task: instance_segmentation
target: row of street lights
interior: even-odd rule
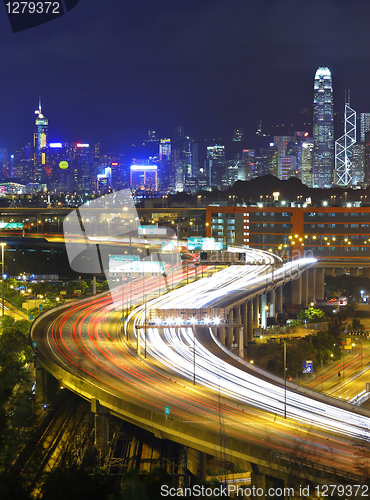
[[[343,248],[349,249],[352,244],[351,240],[347,237],[340,240],[340,245],[336,244],[337,240],[336,236],[314,235],[300,235],[297,234],[289,236],[289,240],[285,243],[280,244],[277,248],[277,250],[282,251],[291,249],[295,249],[299,251],[303,251],[302,247],[306,247],[309,251],[311,246],[318,245],[321,249],[321,257],[324,248],[328,247],[329,252],[334,245],[335,249],[338,246],[341,248],[341,254],[343,257]],[[370,238],[362,241],[359,246],[370,245]],[[269,252],[273,252],[273,248],[269,248]]]

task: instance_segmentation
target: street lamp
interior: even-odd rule
[[[0,242],[2,249],[2,316],[4,316],[4,249],[7,243],[3,242],[1,244]]]
[[[286,411],[287,392],[286,379],[286,342],[284,339],[284,419],[286,419],[287,412]]]
[[[193,383],[195,386],[196,382],[196,371],[195,373],[196,367],[196,356],[195,337],[194,327],[196,320],[196,318],[192,317],[194,318],[191,318],[192,331],[193,337]]]
[[[346,243],[347,247],[346,251],[348,251],[350,244],[351,246],[351,241],[347,238],[345,238],[341,240],[341,255],[343,258],[343,248],[346,248],[344,244],[343,246],[343,242]]]

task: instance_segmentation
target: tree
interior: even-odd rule
[[[311,308],[299,311],[298,315],[297,316],[298,319],[305,320],[309,323],[315,323],[323,321],[325,317],[325,313],[320,309]]]
[[[355,331],[363,331],[365,327],[364,326],[360,321],[358,318],[353,318],[351,323],[350,328]]]
[[[326,291],[328,295],[333,296],[333,295],[344,296],[348,298],[354,298],[359,299],[361,295],[361,290],[368,291],[370,290],[370,278],[363,276],[350,276],[345,274],[340,276],[334,277],[330,276],[326,276],[325,279]]]
[[[28,333],[30,324],[27,320],[15,321],[12,317],[5,315],[2,319],[1,324],[0,347],[0,456],[1,462],[4,462],[4,457],[9,455],[9,448],[11,445],[9,438],[5,450],[3,446],[8,436],[6,430],[11,424],[8,417],[9,412],[6,407],[15,385],[25,380],[28,374],[27,365],[30,361],[32,357],[32,350],[29,345]],[[24,407],[19,399],[19,410],[23,413]]]
[[[347,314],[346,311],[340,311],[340,312],[329,315],[327,319],[327,329],[328,333],[332,335],[335,339],[336,343],[338,343],[342,340],[345,328],[345,322],[347,318]]]

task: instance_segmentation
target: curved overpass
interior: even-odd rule
[[[304,395],[291,385],[285,393],[280,379],[267,380],[266,374],[254,372],[241,360],[230,358],[226,350],[212,336],[209,326],[203,325],[149,325],[145,328],[146,318],[151,309],[173,310],[173,301],[183,297],[181,305],[185,307],[185,297],[195,296],[196,289],[206,286],[202,293],[210,300],[197,304],[213,309],[226,306],[228,302],[238,300],[241,295],[257,293],[258,288],[274,285],[269,278],[271,264],[250,270],[248,266],[233,266],[235,277],[226,269],[214,275],[174,291],[137,308],[130,316],[122,329],[121,314],[114,309],[114,302],[126,298],[120,287],[113,291],[114,301],[108,294],[88,299],[45,313],[32,324],[31,339],[37,341],[37,358],[62,384],[89,400],[96,398],[113,413],[146,429],[161,437],[171,439],[202,451],[242,463],[253,462],[269,474],[274,468],[284,472],[284,466],[271,462],[271,452],[294,454],[327,466],[332,466],[334,456],[337,468],[347,472],[355,472],[353,443],[359,439],[368,439],[370,419],[365,411],[313,394]],[[291,274],[302,272],[309,263],[296,263],[289,269],[277,270],[279,279],[289,280]],[[133,303],[142,301],[142,280],[139,280]],[[146,294],[154,293],[157,282],[156,278],[146,283]],[[303,471],[307,478],[318,481],[317,470]],[[142,353],[146,353],[146,360],[135,351],[138,332]],[[164,416],[164,406],[171,406],[171,420]],[[283,418],[286,397],[287,420]],[[219,289],[216,295],[212,295],[214,288]]]

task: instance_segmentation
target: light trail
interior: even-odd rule
[[[45,337],[43,328],[33,330],[33,338],[38,341],[38,349],[52,361],[67,371],[101,387],[124,400],[131,401],[153,411],[163,412],[164,404],[171,405],[171,413],[176,419],[219,432],[219,416],[222,411],[223,431],[230,437],[271,448],[282,453],[293,453],[298,441],[303,452],[312,457],[320,451],[320,462],[331,466],[333,449],[338,463],[344,470],[355,470],[352,457],[353,439],[368,440],[370,419],[362,416],[287,390],[287,420],[275,417],[283,414],[284,388],[248,372],[247,366],[236,368],[216,356],[203,345],[202,339],[194,338],[191,324],[156,328],[152,325],[147,326],[147,348],[148,358],[145,362],[131,350],[126,340],[127,334],[135,346],[135,334],[139,330],[142,353],[145,341],[144,334],[145,313],[152,309],[168,311],[169,300],[184,307],[181,297],[185,298],[192,307],[202,307],[206,304],[222,304],[223,297],[228,301],[254,293],[266,284],[271,285],[272,278],[283,281],[304,269],[311,261],[290,263],[282,268],[271,271],[274,261],[268,252],[249,252],[262,261],[260,266],[233,266],[152,300],[144,307],[143,302],[142,279],[133,280],[132,304],[137,307],[135,312],[130,313],[121,330],[121,314],[115,311],[114,303],[123,299],[122,307],[126,307],[128,298],[119,286],[114,291],[115,299],[105,294],[71,304],[62,314],[57,312],[48,323],[46,343],[41,341]],[[154,296],[158,285],[158,277],[145,281],[145,297]],[[182,268],[174,271],[174,285],[183,281],[185,274]],[[193,380],[194,346],[195,352],[196,386],[188,382]],[[140,326],[140,330],[130,329],[134,325]],[[207,294],[203,302],[199,296]]]

